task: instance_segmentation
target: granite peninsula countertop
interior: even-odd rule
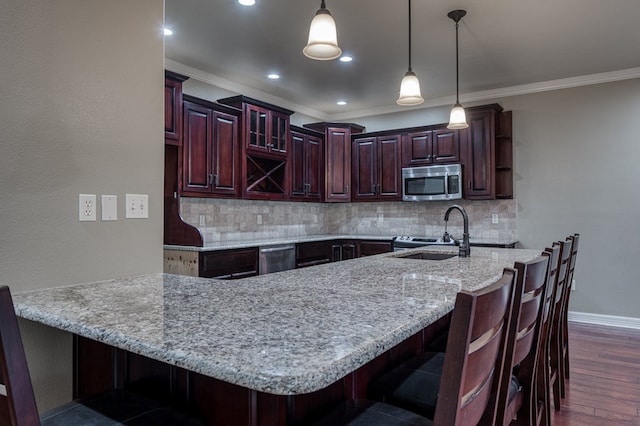
[[[484,287],[499,277],[504,267],[511,267],[515,261],[528,261],[539,255],[540,250],[472,248],[471,257],[436,261],[397,258],[410,252],[390,253],[231,281],[225,281],[161,273],[17,293],[13,295],[17,314],[22,317],[199,373],[262,392],[285,395],[310,393],[330,385],[440,318],[453,308],[456,293],[461,289],[473,290]],[[457,252],[448,247],[430,247],[416,251]]]
[[[204,246],[201,247],[197,246],[163,245],[165,249],[170,250],[195,251],[207,251],[257,247],[265,246],[311,242],[331,240],[372,240],[387,241],[391,242],[394,236],[368,235],[335,235],[325,234],[323,235],[315,235],[297,236],[239,240],[223,240],[212,242],[205,241]],[[492,245],[504,247],[517,244],[519,240],[513,239],[504,240],[494,239],[490,239],[470,238],[471,245]]]

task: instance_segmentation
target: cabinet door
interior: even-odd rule
[[[326,129],[325,151],[325,171],[326,175],[325,184],[325,200],[331,202],[346,202],[350,201],[351,162],[351,133],[349,129],[336,127],[330,127]]]
[[[270,111],[269,114],[270,125],[268,131],[268,136],[270,139],[269,149],[271,153],[286,154],[288,149],[287,145],[288,143],[288,131],[289,117],[285,115],[276,112]]]
[[[432,145],[433,131],[422,131],[420,132],[409,133],[403,136],[403,142],[402,150],[403,154],[402,167],[412,167],[428,165],[432,163]]]
[[[492,111],[469,114],[469,127],[466,131],[467,143],[467,157],[463,174],[465,175],[466,187],[466,191],[465,198],[472,199],[491,199],[495,198],[495,186],[494,182],[495,176],[494,166],[495,150],[495,113]]]
[[[323,174],[322,161],[322,139],[314,136],[310,136],[307,138],[306,149],[306,153],[307,165],[306,169],[307,173],[306,179],[307,187],[307,195],[315,200],[319,200],[321,195],[321,186]]]
[[[212,169],[212,117],[213,113],[211,109],[191,102],[184,102],[183,108],[184,112],[184,117],[183,124],[184,128],[183,145],[183,175],[182,190],[192,192],[210,192],[213,178]]]
[[[165,143],[176,145],[180,145],[180,138],[182,130],[181,126],[182,120],[182,82],[181,82],[166,78],[165,81],[165,99],[164,103],[165,119]]]
[[[214,111],[213,118],[213,169],[212,192],[222,194],[237,195],[238,191],[238,171],[237,169],[238,157],[237,141],[238,137],[238,119],[235,115],[227,114],[222,112]]]
[[[358,138],[353,141],[352,162],[352,177],[353,194],[354,200],[372,200],[377,198],[377,168],[378,164],[377,145],[377,139],[374,137]]]
[[[394,136],[379,137],[377,142],[378,150],[378,179],[376,192],[379,199],[384,200],[401,200],[401,178],[400,155],[400,135],[392,135]]]
[[[306,181],[305,177],[306,173],[306,168],[305,135],[291,131],[291,153],[290,157],[291,169],[291,195],[295,197],[304,197],[306,194]]]
[[[333,245],[332,241],[320,241],[314,242],[300,243],[296,244],[296,268],[299,268],[317,265],[331,262],[333,251]]]
[[[393,251],[392,242],[385,241],[361,240],[357,242],[357,257],[361,257],[379,254]]]
[[[460,162],[460,152],[459,135],[457,130],[445,129],[433,130],[432,151],[432,157],[433,163],[453,163]]]
[[[245,118],[246,123],[245,132],[245,137],[247,149],[255,151],[260,151],[265,152],[269,150],[268,146],[271,142],[268,137],[268,115],[269,111],[263,108],[247,104],[245,112],[246,117]]]
[[[239,249],[204,252],[200,252],[199,263],[199,277],[223,279],[235,279],[258,275],[258,256],[256,248],[249,248],[245,249]]]

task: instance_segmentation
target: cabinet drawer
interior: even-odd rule
[[[240,249],[204,252],[200,253],[199,266],[199,277],[225,279],[235,279],[258,275],[258,257],[257,248],[250,248],[246,249]]]

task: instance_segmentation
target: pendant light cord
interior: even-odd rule
[[[411,59],[412,45],[412,39],[411,35],[412,31],[411,22],[412,22],[411,17],[411,0],[408,0],[408,44],[409,54],[408,56],[409,60],[409,64],[408,71],[412,71],[412,63]]]
[[[458,39],[458,29],[459,21],[455,21],[456,37],[456,105],[459,104],[459,64]]]

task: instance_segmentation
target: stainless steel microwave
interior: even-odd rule
[[[459,164],[452,164],[448,165],[440,165],[405,168],[402,169],[402,193],[404,201],[416,201],[449,200],[458,199],[462,198],[462,166]]]

